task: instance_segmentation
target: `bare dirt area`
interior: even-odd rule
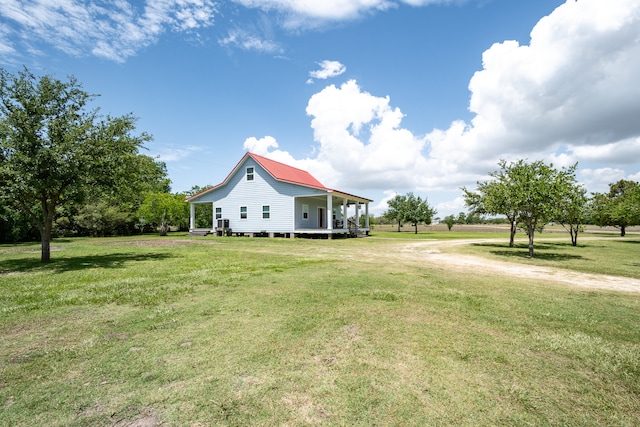
[[[526,265],[499,261],[468,255],[457,254],[453,256],[449,253],[441,252],[446,246],[498,241],[494,239],[484,240],[425,241],[406,243],[401,250],[402,254],[417,258],[424,262],[442,266],[450,266],[474,274],[497,274],[521,278],[551,281],[567,284],[578,287],[619,291],[626,292],[640,292],[640,280],[636,279],[614,276],[582,273],[547,267]]]

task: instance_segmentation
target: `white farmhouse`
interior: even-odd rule
[[[326,187],[306,171],[248,152],[243,157],[222,183],[191,196],[187,200],[190,204],[190,230],[191,234],[245,235],[252,236],[256,235],[290,237],[309,237],[316,235],[331,238],[335,235],[356,236],[369,233],[369,204],[372,200],[332,189]],[[195,227],[195,204],[210,204],[214,219],[211,228],[199,229]],[[359,218],[361,214],[365,214],[365,224],[363,228],[358,226],[358,221],[349,221],[350,217]]]

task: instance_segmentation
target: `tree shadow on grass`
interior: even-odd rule
[[[581,255],[561,253],[555,252],[561,247],[570,247],[571,243],[544,242],[546,243],[534,244],[534,259],[549,261],[562,261],[584,259]],[[515,244],[513,248],[509,248],[503,244],[487,243],[475,243],[471,246],[494,248],[488,252],[497,256],[514,259],[514,258],[529,259],[528,248],[528,244]]]
[[[620,242],[630,244],[640,244],[640,240],[620,240]]]
[[[164,253],[161,254],[157,253],[137,254],[127,253],[114,253],[116,254],[85,256],[56,258],[47,263],[41,263],[39,259],[33,258],[27,258],[5,259],[0,261],[0,275],[15,272],[36,272],[38,271],[58,273],[98,268],[112,269],[117,268],[124,268],[126,264],[131,262],[152,261],[160,261],[174,257],[173,255]]]

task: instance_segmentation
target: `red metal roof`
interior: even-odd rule
[[[277,180],[319,189],[338,193],[363,200],[372,201],[372,200],[342,192],[326,187],[309,173],[303,170],[284,164],[250,152],[247,152],[225,179],[222,183],[206,189],[187,198],[186,201],[193,199],[220,187],[226,184],[244,162],[247,157],[251,157],[264,169]]]
[[[270,174],[277,180],[282,181],[328,190],[327,188],[309,173],[305,171],[252,153],[247,153],[257,162]]]

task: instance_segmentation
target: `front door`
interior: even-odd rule
[[[324,229],[325,227],[325,209],[323,208],[318,208],[318,228],[320,229]]]

